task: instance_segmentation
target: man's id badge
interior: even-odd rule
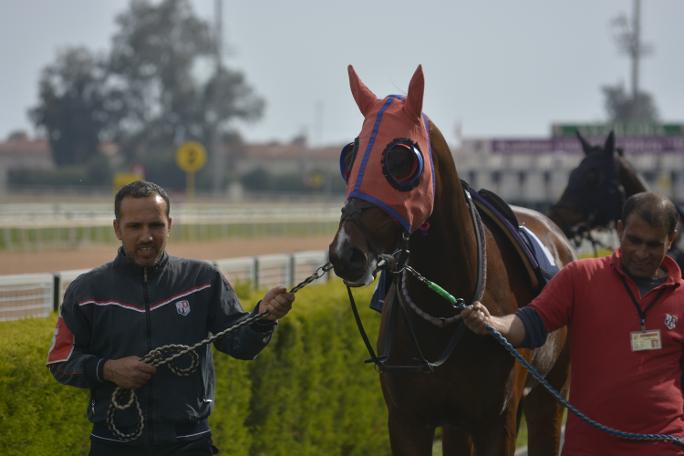
[[[641,331],[635,331],[630,333],[631,337],[631,348],[633,352],[648,350],[656,350],[662,348],[660,330],[645,330]]]

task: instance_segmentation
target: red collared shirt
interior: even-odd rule
[[[684,439],[683,401],[680,382],[684,339],[684,289],[680,270],[672,258],[666,257],[662,265],[668,274],[665,281],[641,297],[635,282],[621,269],[620,251],[608,257],[579,260],[564,267],[547,285],[542,292],[530,305],[540,316],[548,333],[567,324],[569,331],[571,362],[570,402],[591,418],[605,425],[626,432],[672,434]],[[684,449],[670,443],[632,441],[614,437],[585,423],[568,412],[563,456],[684,455]],[[644,310],[663,288],[659,300],[646,312],[645,326],[647,330],[660,330],[662,349],[633,352],[631,346],[631,333],[640,330],[639,314],[623,283],[623,278]]]

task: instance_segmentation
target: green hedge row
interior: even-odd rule
[[[385,408],[380,389],[376,370],[363,362],[368,357],[348,305],[346,291],[338,280],[328,284],[309,286],[298,293],[293,311],[281,322],[271,343],[254,362],[235,360],[219,353],[215,356],[217,379],[216,406],[210,419],[216,444],[226,455],[389,455]],[[90,425],[85,417],[88,396],[87,391],[61,385],[54,380],[44,365],[56,318],[56,317],[0,323],[0,443],[6,456],[87,455]],[[376,334],[380,316],[366,308],[372,289],[355,290],[369,334]],[[248,287],[239,287],[239,292],[245,308],[251,308],[260,295],[249,294]]]

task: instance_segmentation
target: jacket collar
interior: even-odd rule
[[[114,263],[115,267],[121,268],[134,274],[138,274],[143,275],[145,267],[140,266],[136,264],[128,257],[126,255],[122,246],[118,250]],[[163,269],[168,264],[169,256],[165,250],[156,264],[148,268],[147,266],[148,274],[153,274]]]

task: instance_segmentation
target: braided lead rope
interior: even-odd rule
[[[486,238],[482,220],[470,193],[466,188],[464,192],[470,211],[476,238],[478,271],[477,272],[476,287],[472,301],[480,300],[483,296],[486,285],[487,268],[486,253]],[[406,277],[406,272],[409,272],[420,281],[430,287],[435,285],[419,273],[409,265],[405,264],[401,269],[402,274],[401,281],[401,293],[404,300],[415,313],[428,322],[439,328],[443,328],[457,321],[461,318],[460,313],[461,308],[455,306],[456,303],[448,299],[454,308],[459,311],[457,314],[447,317],[440,317],[434,316],[417,306],[409,295]],[[387,263],[387,256],[384,256],[385,263]]]
[[[626,432],[604,425],[591,418],[577,408],[563,397],[561,393],[552,386],[541,373],[528,362],[510,343],[502,334],[487,324],[486,329],[533,377],[533,378],[543,385],[546,390],[564,406],[584,422],[596,428],[613,436],[629,440],[650,441],[663,441],[672,443],[684,448],[684,441],[675,435],[661,434],[645,434]]]
[[[258,320],[265,318],[267,313],[248,315],[233,325],[190,346],[178,344],[171,344],[158,347],[150,351],[141,360],[155,367],[166,365],[174,374],[181,376],[188,376],[195,372],[199,366],[199,356],[196,349],[208,344],[229,333]],[[112,434],[122,441],[131,441],[140,437],[144,429],[144,417],[136,394],[134,390],[125,389],[117,386],[113,391],[107,413],[107,425]],[[123,411],[134,406],[136,410],[138,418],[135,428],[130,432],[126,433],[118,429],[115,423],[115,414],[117,410]],[[334,266],[329,262],[318,267],[311,275],[288,291],[294,293],[324,276]],[[189,365],[184,368],[171,363],[187,353],[191,358]],[[121,403],[118,398],[128,394],[128,399],[125,403]]]
[[[586,423],[596,428],[613,436],[629,440],[650,441],[660,441],[669,442],[684,448],[684,440],[674,435],[662,434],[646,434],[626,432],[604,425],[591,418],[577,408],[562,396],[562,394],[551,385],[542,374],[523,357],[510,343],[502,334],[487,324],[484,328],[504,347],[532,376],[536,380],[562,405],[579,418]],[[462,300],[455,298],[438,285],[430,281],[416,271],[411,269],[409,271],[432,290],[445,299],[452,303],[455,309],[462,310],[469,306]]]

